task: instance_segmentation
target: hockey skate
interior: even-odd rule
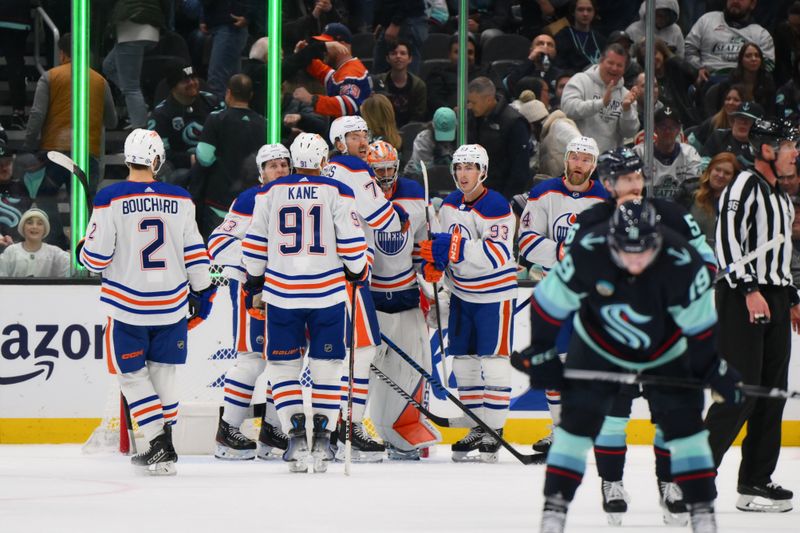
[[[627,504],[629,501],[629,496],[625,490],[622,481],[611,481],[601,480],[601,487],[603,499],[603,509],[607,516],[607,521],[610,526],[621,526],[622,522],[622,518],[627,509]]]
[[[480,448],[484,435],[484,431],[479,425],[471,428],[466,436],[462,439],[456,442],[451,445],[452,455],[453,462],[476,462],[480,460],[480,455],[469,455],[471,452]]]
[[[330,462],[334,460],[335,454],[331,447],[331,431],[327,429],[328,417],[318,414],[313,416],[313,426],[311,454],[314,460],[314,473],[322,473],[326,472]]]
[[[498,440],[488,433],[484,433],[479,446],[480,461],[484,463],[497,463],[499,454],[500,444]],[[503,433],[503,429],[501,428],[495,431],[502,437]]]
[[[793,497],[793,492],[783,488],[775,483],[771,482],[764,485],[760,485],[756,486],[739,484],[737,489],[739,496],[736,505],[737,509],[748,512],[786,512],[791,511],[793,507],[791,500]]]
[[[289,431],[287,448],[283,455],[283,460],[289,463],[289,471],[295,473],[303,473],[307,472],[308,468],[306,461],[309,452],[305,424],[306,420],[305,415],[301,413],[293,414],[290,420],[292,428]]]
[[[552,432],[533,444],[532,447],[533,450],[540,453],[546,454],[548,453],[553,441],[553,436]]]
[[[540,533],[563,533],[565,526],[566,516],[569,503],[559,494],[546,497],[542,515],[542,519],[540,529]]]
[[[689,521],[689,514],[683,499],[683,495],[679,486],[673,482],[667,482],[658,480],[658,485],[660,497],[660,504],[662,508],[662,516],[665,525],[677,527],[685,527]]]
[[[215,458],[225,460],[253,460],[256,455],[256,443],[241,433],[239,427],[232,426],[226,422],[220,416],[216,440]]]
[[[386,448],[383,444],[376,441],[372,438],[364,427],[362,422],[353,422],[351,441],[351,458],[353,462],[365,463],[382,462]],[[344,444],[347,433],[346,422],[341,420],[337,432],[340,444],[335,451],[337,461],[344,461],[345,448]]]
[[[693,504],[686,504],[689,510],[692,529],[692,533],[716,533],[717,529],[714,511],[713,502],[701,502]]]
[[[169,476],[176,475],[177,471],[175,467],[178,457],[173,446],[171,436],[171,426],[165,425],[163,434],[157,436],[150,441],[148,450],[131,458],[131,464],[136,467],[136,472],[144,475],[165,476]]]
[[[388,444],[386,444],[387,456],[388,460],[401,461],[419,461],[421,457],[421,452],[419,448],[414,448],[410,450],[402,450]]]
[[[287,448],[288,444],[288,436],[282,432],[280,428],[272,425],[262,419],[261,430],[260,428],[257,444],[257,457],[263,460],[278,459]]]

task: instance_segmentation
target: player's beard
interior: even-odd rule
[[[580,186],[584,184],[587,180],[589,176],[583,173],[579,174],[573,171],[568,174],[567,179],[569,183],[574,186]]]

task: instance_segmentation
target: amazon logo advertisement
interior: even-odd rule
[[[31,380],[50,380],[59,368],[72,362],[87,359],[103,360],[102,342],[105,328],[102,324],[89,325],[72,323],[64,325],[49,323],[33,324],[15,323],[1,326],[0,333],[0,357],[3,363],[0,367],[0,386],[11,386]]]

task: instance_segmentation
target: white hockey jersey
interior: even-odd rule
[[[730,26],[726,23],[723,11],[713,11],[705,14],[699,18],[685,38],[685,59],[696,68],[705,68],[712,73],[722,70],[727,70],[735,68],[738,60],[738,55],[742,45],[748,42],[753,42],[761,48],[767,62],[773,63],[775,59],[774,39],[765,28],[755,23],[750,24],[739,29]]]
[[[670,200],[674,199],[680,190],[683,182],[690,178],[698,178],[702,172],[702,158],[694,147],[685,143],[677,143],[675,153],[669,157],[662,157],[657,154],[654,158],[654,179],[652,180],[653,196]],[[642,158],[644,158],[644,144],[634,146],[634,151]]]
[[[411,289],[418,289],[416,273],[421,263],[419,255],[419,242],[427,239],[424,190],[419,184],[412,180],[402,177],[397,180],[395,189],[391,197],[391,202],[401,205],[409,215],[410,227],[406,232],[396,231],[374,231],[374,246],[375,254],[370,288],[372,292],[398,292]]]
[[[208,250],[213,263],[223,267],[223,274],[226,278],[238,280],[242,283],[246,281],[246,270],[243,263],[241,242],[246,235],[251,223],[256,195],[264,189],[265,185],[258,185],[242,192],[232,204],[223,222],[213,230],[208,239]]]
[[[186,317],[188,310],[187,302],[188,284],[195,290],[202,290],[210,286],[209,257],[195,221],[195,207],[188,192],[177,186],[159,182],[126,182],[109,185],[95,196],[94,210],[87,229],[86,238],[79,260],[90,271],[102,274],[101,300],[105,305],[109,316],[124,323],[143,326],[173,324]]]
[[[348,155],[334,156],[322,172],[326,176],[345,184],[354,192],[356,210],[363,223],[363,228],[368,246],[368,259],[371,265],[374,260],[374,231],[396,232],[401,230],[400,220],[391,203],[385,197],[380,187],[374,178],[371,169],[367,163],[357,157]]]
[[[592,180],[589,188],[583,192],[573,192],[567,189],[563,177],[556,177],[545,181],[533,187],[520,220],[519,251],[521,256],[531,263],[540,265],[546,272],[558,261],[558,245],[563,242],[579,213],[591,206],[608,198],[609,194],[599,181]]]
[[[251,225],[242,243],[244,265],[249,275],[265,278],[263,300],[268,304],[287,309],[314,308],[328,307],[346,301],[347,295],[343,266],[355,273],[361,272],[367,264],[366,251],[367,247],[360,220],[356,213],[352,189],[340,182],[324,177],[293,174],[269,183],[256,195]]]
[[[517,222],[508,202],[502,195],[487,188],[480,197],[470,205],[464,204],[464,194],[457,190],[446,197],[440,209],[439,215],[441,230],[450,233],[460,231],[463,238],[464,260],[459,263],[448,263],[445,282],[453,294],[465,301],[477,303],[499,302],[515,298],[517,290],[516,263],[512,254]]]

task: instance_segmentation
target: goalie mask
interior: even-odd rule
[[[162,139],[156,131],[137,128],[130,133],[127,137],[124,144],[124,160],[126,164],[130,164],[143,165],[151,168],[154,175],[158,173],[165,160],[165,151]]]
[[[367,162],[375,173],[377,182],[385,194],[391,191],[398,177],[399,163],[398,151],[389,143],[383,140],[370,143],[367,158]]]
[[[256,160],[258,168],[258,179],[262,184],[264,181],[263,174],[264,170],[264,166],[267,162],[278,159],[286,159],[291,173],[292,164],[291,155],[288,149],[282,144],[277,143],[273,144],[265,144],[259,149],[256,156]]]
[[[475,191],[480,184],[487,179],[489,159],[485,148],[478,144],[467,144],[461,146],[454,152],[451,167],[452,176],[457,188],[466,195],[470,194]],[[463,190],[456,175],[456,164],[473,163],[480,169],[480,175],[478,181],[474,187],[469,191]]]

